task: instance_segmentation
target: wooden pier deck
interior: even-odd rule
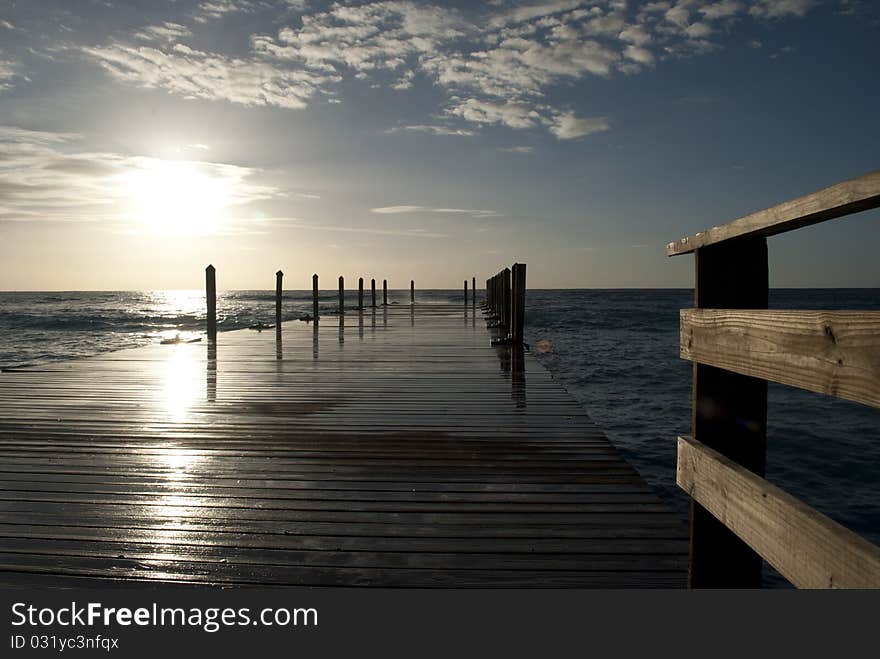
[[[0,374],[0,582],[6,586],[124,585],[136,581],[246,586],[263,585],[449,587],[680,587],[686,585],[687,530],[622,458],[574,400],[527,351],[521,359],[515,348],[490,346],[490,332],[477,307],[418,303],[347,312],[344,318],[323,317],[317,330],[302,322],[285,322],[280,343],[274,330],[221,332],[215,350],[206,343],[151,346]]]

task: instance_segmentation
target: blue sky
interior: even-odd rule
[[[0,279],[0,289],[106,289],[199,287],[206,262],[216,264],[221,288],[269,288],[280,266],[291,288],[308,288],[310,275],[389,278],[392,286],[455,287],[472,274],[480,280],[506,263],[526,261],[532,287],[690,286],[691,257],[666,258],[667,241],[878,168],[880,9],[857,0],[671,0],[663,2],[547,0],[431,3],[400,1],[329,3],[312,0],[0,1]],[[779,286],[880,286],[876,211],[770,239],[772,284]]]

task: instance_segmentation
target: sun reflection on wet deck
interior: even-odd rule
[[[192,409],[195,403],[204,399],[206,395],[206,383],[204,377],[204,365],[197,357],[197,349],[190,345],[176,345],[170,348],[171,354],[162,366],[161,378],[159,384],[158,401],[161,408],[168,416],[167,420],[176,423],[184,423],[192,420]]]

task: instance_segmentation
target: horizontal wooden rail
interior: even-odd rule
[[[680,314],[680,356],[685,359],[746,375],[777,382],[854,401],[880,408],[880,312],[705,309],[681,309]]]
[[[765,559],[797,588],[880,588],[880,549],[797,499],[713,450],[689,437],[678,437],[677,484],[693,498]]]
[[[769,236],[874,208],[880,207],[880,169],[855,179],[840,183],[735,220],[668,244],[667,255],[674,256],[689,253],[696,249],[734,238],[749,236]]]

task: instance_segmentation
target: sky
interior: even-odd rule
[[[307,289],[315,271],[329,289],[337,276],[386,278],[397,287],[456,288],[473,275],[479,282],[514,261],[527,262],[531,288],[691,287],[692,256],[665,257],[666,242],[880,167],[880,84],[880,6],[859,0],[542,0],[426,3],[407,0],[320,2],[316,0],[0,0],[0,290],[117,290],[201,287],[207,263],[216,265],[219,288],[273,288],[275,270],[285,271],[285,288]],[[772,286],[880,286],[880,213],[875,210],[769,239]]]

